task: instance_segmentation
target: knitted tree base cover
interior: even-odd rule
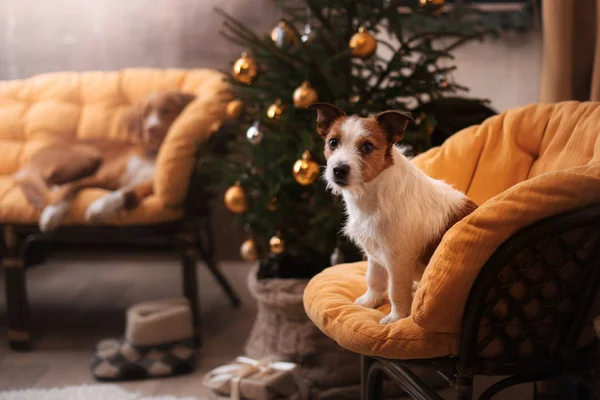
[[[248,356],[256,359],[273,358],[298,364],[301,375],[312,389],[319,392],[334,388],[339,388],[358,385],[360,381],[360,356],[344,349],[321,332],[306,315],[303,305],[303,292],[308,280],[304,279],[265,279],[257,280],[257,270],[252,270],[248,278],[248,286],[257,303],[257,316],[244,350]],[[356,387],[357,397],[360,390]]]

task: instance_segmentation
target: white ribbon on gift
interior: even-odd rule
[[[266,360],[256,360],[251,358],[240,356],[235,359],[235,363],[218,367],[207,373],[203,381],[204,385],[211,389],[216,390],[220,388],[228,381],[230,385],[230,400],[241,400],[240,391],[240,384],[243,379],[256,373],[263,373],[271,371],[291,371],[299,391],[300,399],[307,399],[307,390],[302,379],[298,374],[296,369],[297,364],[289,362]]]

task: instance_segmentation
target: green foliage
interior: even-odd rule
[[[398,6],[407,2],[383,0],[306,0],[301,5],[297,1],[281,0],[280,4],[285,20],[296,38],[296,45],[279,48],[266,33],[258,34],[223,11],[217,10],[224,19],[222,34],[253,57],[259,65],[259,74],[252,84],[246,86],[231,79],[234,95],[245,103],[246,110],[228,157],[213,158],[209,163],[224,189],[240,181],[249,195],[250,211],[235,218],[255,239],[264,256],[268,251],[268,239],[277,232],[281,232],[289,252],[311,252],[327,257],[341,242],[340,231],[343,220],[343,206],[341,200],[328,193],[322,180],[308,186],[299,186],[292,174],[292,166],[307,148],[320,166],[325,164],[322,154],[323,143],[315,131],[315,116],[313,112],[295,107],[291,99],[294,91],[305,79],[317,90],[320,101],[333,103],[350,114],[368,115],[390,109],[405,110],[415,113],[416,123],[409,125],[404,141],[418,152],[431,147],[431,134],[435,130],[437,118],[434,111],[439,111],[441,120],[447,121],[448,115],[443,113],[446,98],[456,99],[462,105],[483,104],[479,99],[466,100],[458,96],[467,89],[453,81],[450,73],[455,69],[452,52],[462,45],[494,33],[500,22],[462,4],[445,13],[419,7],[412,0],[409,13],[398,13]],[[361,25],[377,38],[379,52],[371,58],[364,60],[351,57],[347,43]],[[260,144],[250,144],[245,137],[245,130],[255,121],[259,121],[264,137]],[[279,121],[269,120],[265,110],[278,99],[287,107]],[[268,206],[273,196],[278,198],[278,210],[269,212]],[[300,40],[307,24],[311,31],[308,42]],[[480,121],[463,121],[468,124]]]

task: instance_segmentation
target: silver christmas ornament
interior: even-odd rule
[[[255,145],[259,144],[262,140],[263,138],[263,134],[261,130],[260,129],[259,122],[255,121],[248,129],[246,133],[247,140],[252,144]]]
[[[301,41],[305,43],[312,40],[313,39],[315,34],[312,31],[311,25],[310,24],[306,24],[304,29],[304,33],[301,36]]]
[[[336,247],[333,251],[330,257],[330,263],[332,266],[340,264],[344,262],[344,257],[342,252],[340,248]]]

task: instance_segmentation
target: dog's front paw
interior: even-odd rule
[[[103,222],[117,215],[123,209],[125,202],[125,196],[120,192],[113,192],[94,201],[87,209],[84,218],[87,223],[98,223]]]
[[[71,205],[67,202],[59,202],[61,203],[46,206],[42,212],[40,216],[39,227],[42,232],[49,232],[57,229],[61,223],[68,213]]]
[[[383,294],[379,294],[368,291],[355,300],[354,304],[368,308],[376,308],[383,304],[384,298]]]
[[[380,320],[380,324],[385,325],[393,323],[409,316],[409,314],[404,314],[391,312],[390,314]]]

